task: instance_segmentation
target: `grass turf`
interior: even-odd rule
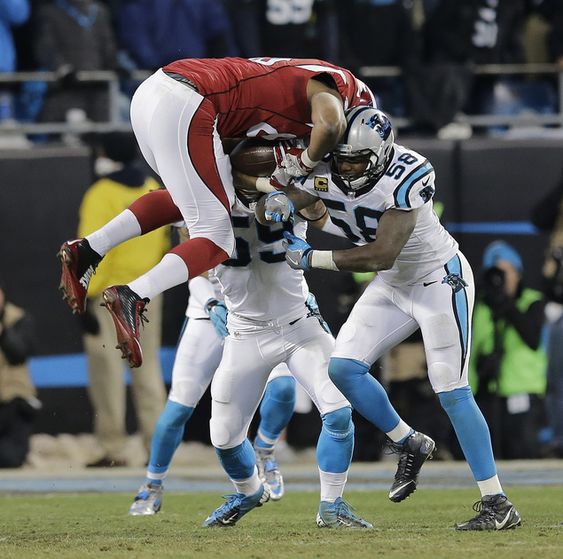
[[[349,492],[346,497],[360,515],[375,524],[375,530],[329,530],[316,528],[315,519],[318,496],[311,493],[288,493],[280,503],[269,503],[245,516],[236,527],[213,529],[201,527],[202,519],[222,502],[218,495],[205,493],[165,495],[163,512],[153,517],[130,517],[126,514],[132,495],[116,494],[80,494],[8,495],[0,498],[0,555],[2,559],[50,557],[65,558],[118,557],[149,558],[247,558],[258,559],[343,557],[347,559],[383,557],[438,558],[493,557],[501,559],[559,558],[563,556],[563,487],[516,487],[510,489],[510,496],[523,516],[523,526],[515,530],[492,533],[460,533],[453,530],[453,523],[472,517],[471,503],[478,497],[475,490],[422,490],[401,504],[390,503],[384,492]]]

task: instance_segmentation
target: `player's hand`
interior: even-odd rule
[[[276,191],[268,194],[266,197],[264,204],[264,216],[267,221],[276,222],[286,222],[290,220],[294,213],[294,206],[292,202],[285,193]]]
[[[282,190],[287,187],[294,177],[288,174],[283,167],[276,167],[269,180],[271,185],[277,190]]]
[[[273,148],[277,166],[274,175],[279,171],[283,170],[286,175],[292,178],[296,178],[309,175],[319,161],[313,161],[309,158],[307,150],[296,146],[288,142],[280,142]]]
[[[312,252],[312,248],[306,241],[287,231],[284,231],[283,235],[286,240],[282,242],[286,251],[285,258],[290,267],[294,269],[309,270],[310,268],[310,257]]]
[[[205,309],[216,332],[220,338],[224,338],[228,336],[227,321],[228,311],[225,303],[216,299],[209,299],[205,305]]]

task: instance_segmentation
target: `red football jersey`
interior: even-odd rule
[[[363,104],[375,106],[374,98],[369,88],[349,71],[324,61],[315,59],[267,58],[223,58],[219,59],[185,59],[176,61],[164,67],[164,71],[177,73],[189,79],[197,86],[198,92],[211,102],[218,116],[218,132],[222,138],[234,137],[259,136],[268,139],[298,137],[309,136],[312,127],[310,106],[307,100],[306,89],[308,79],[325,73],[332,77],[344,103],[344,109]]]

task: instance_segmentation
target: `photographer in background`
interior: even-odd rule
[[[20,467],[24,462],[29,450],[29,442],[33,429],[33,424],[37,411],[41,407],[27,367],[26,362],[33,349],[34,342],[33,321],[23,310],[6,300],[5,292],[0,281],[0,468],[11,468]]]
[[[474,314],[472,351],[470,365],[470,382],[479,404],[491,428],[494,450],[498,457],[509,459],[538,457],[539,452],[537,436],[543,418],[543,398],[546,386],[546,356],[540,344],[545,304],[541,292],[525,287],[522,283],[523,264],[519,253],[505,241],[495,241],[486,248],[483,257],[483,275]]]
[[[557,186],[542,199],[532,211],[531,220],[539,230],[551,233],[543,268],[544,290],[547,301],[546,314],[549,335],[547,349],[548,357],[546,403],[549,423],[552,430],[552,435],[549,454],[555,457],[563,458],[563,346],[561,342],[563,338],[563,176]]]

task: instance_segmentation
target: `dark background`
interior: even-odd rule
[[[37,147],[31,150],[0,151],[0,273],[11,300],[31,312],[35,318],[39,335],[37,353],[41,356],[82,352],[80,328],[57,291],[60,269],[56,254],[62,241],[75,237],[80,200],[93,179],[88,148]],[[426,155],[436,169],[436,199],[445,204],[442,220],[450,228],[478,275],[483,248],[494,239],[503,238],[515,246],[522,256],[525,264],[524,280],[530,286],[539,287],[546,237],[538,234],[502,234],[494,231],[495,222],[527,222],[533,205],[558,183],[563,169],[563,140],[514,140],[474,139],[459,143],[435,140],[400,138],[400,142]],[[91,410],[85,387],[51,388],[39,388],[44,406],[37,424],[38,431],[54,433],[91,431]],[[309,273],[309,285],[316,295],[323,314],[336,334],[344,318],[342,314],[354,293],[354,283],[349,275],[317,271]],[[187,297],[186,286],[180,286],[166,293],[163,345],[174,347],[183,318]],[[206,396],[190,423],[189,438],[208,440],[209,401]],[[482,234],[456,233],[460,224],[489,222],[489,232]],[[314,246],[335,248],[341,242],[312,231],[310,238]],[[132,415],[129,419],[130,430],[135,427]]]

